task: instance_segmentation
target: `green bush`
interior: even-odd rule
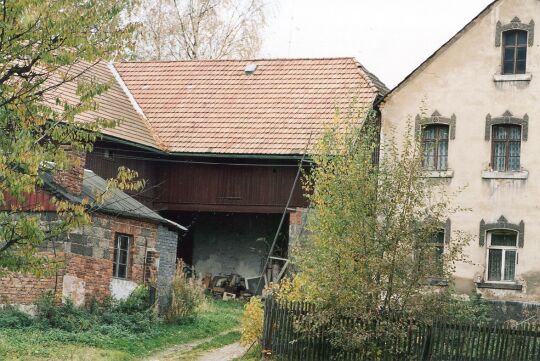
[[[0,309],[0,329],[7,328],[21,328],[30,326],[32,323],[32,318],[27,314],[21,311],[13,306],[9,305]]]
[[[36,326],[47,329],[56,329],[69,332],[94,331],[103,334],[127,334],[144,332],[153,326],[157,321],[153,307],[149,302],[149,291],[147,287],[139,286],[126,300],[122,301],[107,299],[101,303],[93,299],[87,307],[76,307],[70,299],[61,304],[57,303],[53,294],[48,293],[36,302],[37,310],[35,321]]]

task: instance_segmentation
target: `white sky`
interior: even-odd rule
[[[492,0],[266,0],[270,9],[269,24],[264,35],[261,57],[317,57],[354,56],[369,70],[379,76],[388,87],[392,88],[489,4]]]

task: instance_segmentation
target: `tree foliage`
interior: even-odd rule
[[[327,130],[312,154],[315,166],[305,179],[305,187],[308,192],[312,206],[308,219],[307,234],[300,247],[294,251],[294,260],[299,269],[299,280],[305,298],[318,304],[320,312],[315,317],[316,323],[327,323],[342,317],[368,320],[381,320],[390,315],[405,315],[419,319],[443,315],[451,303],[451,287],[434,287],[429,285],[434,281],[450,280],[456,263],[464,260],[462,249],[469,239],[468,235],[452,229],[452,238],[444,247],[444,255],[439,254],[441,244],[434,241],[449,216],[459,210],[451,206],[451,195],[446,193],[444,185],[423,176],[421,146],[415,139],[410,123],[407,132],[397,137],[384,138],[381,148],[381,162],[375,164],[379,136],[374,112],[370,113],[364,123],[365,111],[358,109],[337,114],[335,122]],[[335,330],[339,340],[347,346],[357,345],[367,338],[363,330]]]
[[[132,6],[132,0],[0,0],[0,134],[0,207],[5,211],[0,214],[0,270],[42,272],[50,263],[36,252],[43,242],[54,240],[72,229],[88,223],[87,205],[74,203],[59,199],[54,200],[59,215],[54,222],[45,222],[39,206],[24,201],[41,188],[45,174],[53,175],[71,168],[75,159],[69,156],[70,152],[90,151],[101,128],[115,126],[119,120],[98,118],[91,121],[81,121],[80,114],[98,108],[97,97],[107,91],[110,84],[99,83],[90,73],[99,60],[110,60],[122,53],[131,44],[133,25],[123,25],[122,18],[125,11]],[[64,90],[72,87],[72,97],[66,97]],[[33,210],[33,216],[22,211]]]
[[[134,55],[138,59],[157,60],[229,59],[234,58],[244,59],[253,58],[258,52],[261,45],[261,32],[266,22],[264,2],[259,0],[142,0],[133,18],[141,23],[142,27],[137,36],[137,45]]]

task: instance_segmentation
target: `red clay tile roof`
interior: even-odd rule
[[[119,82],[115,80],[114,72],[114,68],[110,68],[108,64],[104,62],[93,64],[81,62],[72,66],[69,70],[65,70],[71,77],[80,75],[80,78],[93,79],[99,83],[103,84],[107,83],[111,86],[105,93],[95,98],[99,105],[97,111],[89,111],[79,114],[76,118],[77,121],[86,121],[91,122],[99,118],[110,120],[116,120],[120,121],[120,125],[114,128],[102,130],[104,134],[154,148],[159,148],[160,146],[157,142],[149,125],[142,115],[137,112],[129,98],[127,93],[123,90]],[[80,101],[76,93],[77,81],[71,81],[49,91],[45,95],[45,99],[49,101],[49,104],[55,107],[55,98],[58,97],[72,104],[76,104]],[[61,81],[59,77],[51,79],[51,84],[57,84]],[[61,107],[57,107],[57,110],[61,111]]]
[[[388,90],[374,75],[368,72],[353,58],[333,58],[329,59],[285,59],[238,61],[234,60],[151,62],[124,62],[115,64],[116,69],[143,112],[158,140],[166,150],[179,153],[189,153],[289,155],[301,154],[311,134],[315,140],[321,133],[325,124],[333,119],[336,109],[348,109],[354,98],[360,106],[366,109],[370,108],[377,95],[383,95]],[[251,63],[258,64],[254,74],[246,75],[243,69]]]

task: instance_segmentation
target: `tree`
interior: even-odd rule
[[[365,111],[358,109],[337,116],[334,124],[328,128],[312,154],[315,166],[307,176],[305,184],[312,206],[308,219],[308,235],[294,254],[294,262],[298,269],[305,298],[317,304],[319,308],[312,321],[322,324],[344,317],[364,320],[369,324],[375,320],[387,320],[388,315],[406,315],[420,320],[443,315],[452,307],[451,287],[433,288],[429,283],[440,280],[451,280],[456,262],[465,260],[461,249],[469,240],[469,235],[453,229],[451,242],[444,244],[444,254],[438,235],[449,215],[460,210],[451,206],[452,195],[446,193],[444,185],[423,177],[421,146],[414,135],[409,121],[407,134],[386,138],[381,146],[381,161],[377,165],[373,160],[378,148],[378,132],[373,111],[364,123]],[[369,330],[341,328],[334,323],[335,341],[345,348],[363,346],[369,338]],[[401,330],[383,321],[377,331],[390,334]]]
[[[140,22],[142,26],[136,37],[136,47],[134,57],[139,59],[154,60],[177,60],[249,58],[255,57],[261,47],[261,30],[266,26],[263,0],[143,0],[135,13],[133,19]]]
[[[130,45],[133,25],[123,25],[122,16],[132,4],[132,0],[0,0],[0,135],[0,206],[4,211],[0,213],[0,271],[19,271],[41,273],[51,264],[37,250],[44,242],[56,239],[89,221],[88,204],[77,204],[56,198],[57,218],[45,225],[42,210],[39,206],[25,204],[25,199],[39,190],[43,185],[45,177],[70,169],[76,162],[72,152],[90,151],[101,129],[117,125],[118,119],[99,119],[83,122],[79,116],[86,111],[98,109],[96,97],[107,91],[110,84],[100,84],[90,73],[98,61],[112,59]],[[73,87],[72,97],[63,97],[66,87]],[[32,214],[25,213],[30,205]]]

